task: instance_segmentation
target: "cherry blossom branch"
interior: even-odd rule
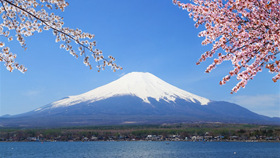
[[[272,79],[275,82],[280,79],[280,63],[278,54],[280,47],[280,32],[279,34],[280,26],[279,22],[280,10],[280,5],[278,0],[252,0],[248,1],[236,0],[194,0],[190,3],[183,3],[177,0],[173,0],[174,4],[189,12],[189,16],[196,22],[195,27],[205,24],[206,30],[200,32],[198,37],[205,37],[205,39],[202,43],[202,45],[213,44],[212,49],[202,54],[197,64],[213,56],[220,48],[225,51],[225,55],[222,53],[218,53],[218,58],[215,58],[213,63],[207,67],[206,72],[210,72],[218,65],[225,61],[230,60],[233,65],[233,70],[229,72],[229,75],[225,76],[220,83],[222,85],[229,81],[232,76],[235,76],[240,82],[232,89],[231,93],[236,92],[242,87],[244,88],[248,81],[254,78],[258,72],[261,72],[264,66],[272,73],[277,73]]]
[[[85,49],[92,53],[93,58],[95,59],[98,64],[98,70],[105,69],[105,66],[111,66],[114,71],[122,68],[114,63],[115,59],[111,56],[109,56],[109,59],[104,59],[102,51],[95,49],[94,51],[93,47],[97,45],[95,41],[81,40],[86,38],[90,39],[94,38],[94,34],[84,33],[79,29],[74,30],[69,28],[63,28],[63,23],[62,18],[52,13],[49,15],[43,8],[41,11],[37,11],[34,9],[38,6],[44,7],[44,5],[33,0],[26,1],[22,0],[11,1],[9,0],[0,0],[5,12],[2,17],[4,22],[1,29],[0,27],[0,35],[4,34],[7,38],[10,34],[9,31],[3,32],[3,26],[9,29],[14,29],[16,32],[17,39],[24,48],[26,46],[23,36],[32,36],[34,31],[42,32],[43,30],[47,30],[52,29],[53,33],[56,37],[56,42],[63,41],[65,43],[60,45],[60,48],[64,48],[77,58],[78,56],[73,47],[70,43],[72,41],[79,45],[80,56],[84,55],[84,64],[88,66],[92,69],[92,67],[89,61],[89,57],[85,53]],[[68,3],[63,0],[40,0],[40,2],[45,3],[46,8],[53,9],[52,4],[57,9],[64,11],[64,8],[68,6]],[[0,53],[0,61],[4,61],[6,66],[9,71],[12,71],[14,66],[14,58],[10,58],[9,52],[4,53]],[[0,42],[0,47],[4,46],[4,42]],[[98,63],[101,59],[103,62],[102,66]],[[9,12],[7,11],[5,5],[8,4]],[[10,23],[6,18],[10,19]],[[21,20],[19,22],[18,18]]]
[[[82,44],[77,40],[75,40],[73,36],[70,35],[65,33],[65,32],[62,31],[57,29],[54,27],[50,25],[44,20],[40,18],[39,18],[31,13],[20,7],[19,7],[11,2],[7,0],[2,0],[1,1],[2,5],[3,3],[2,1],[4,1],[17,8],[25,12],[34,18],[42,22],[47,26],[56,31],[63,34],[68,37],[75,41],[80,45],[84,47],[89,50],[90,50],[88,47]]]

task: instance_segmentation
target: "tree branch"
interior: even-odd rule
[[[50,25],[44,20],[40,18],[39,18],[33,14],[22,8],[7,0],[1,0],[1,2],[5,1],[7,3],[17,8],[26,13],[32,17],[40,21],[47,26],[56,31],[62,34],[63,34],[79,44],[80,45],[84,47],[86,49],[93,53],[95,53],[92,50],[83,44],[79,42],[81,41],[74,39],[74,37],[66,33],[61,30],[56,29],[58,28],[53,27]],[[102,59],[105,60],[107,59]]]

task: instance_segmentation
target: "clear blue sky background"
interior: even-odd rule
[[[241,89],[237,94],[230,94],[231,88],[237,83],[237,79],[233,79],[224,86],[220,86],[219,82],[232,68],[231,63],[225,63],[220,66],[209,74],[204,73],[205,68],[213,61],[210,59],[198,66],[195,64],[202,53],[211,48],[210,46],[202,46],[201,42],[204,38],[200,38],[196,35],[205,27],[195,29],[193,20],[188,17],[188,13],[173,5],[171,0],[109,0],[105,1],[101,0],[86,0],[80,1],[74,0],[69,1],[70,5],[65,12],[58,12],[60,16],[64,17],[65,26],[73,28],[79,28],[86,32],[95,34],[98,48],[102,50],[105,55],[112,55],[117,59],[117,63],[124,67],[124,70],[114,73],[109,69],[99,73],[95,70],[91,70],[82,63],[82,58],[76,59],[67,52],[59,48],[59,44],[55,43],[55,39],[51,31],[46,32],[26,38],[28,47],[27,52],[23,50],[16,41],[8,43],[14,53],[18,54],[17,61],[26,66],[28,70],[25,74],[15,71],[11,73],[7,71],[1,62],[0,68],[1,90],[0,115],[9,114],[16,114],[32,110],[67,96],[80,94],[101,86],[117,79],[127,73],[135,71],[146,72],[150,72],[169,83],[182,89],[201,96],[214,100],[220,100],[233,102],[260,114],[271,116],[280,116],[280,88],[279,83],[273,83],[271,79],[274,76],[266,70],[256,76],[255,79],[249,82],[245,89]]]

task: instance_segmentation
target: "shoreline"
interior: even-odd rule
[[[40,143],[57,142],[199,142],[203,143],[216,142],[240,142],[257,143],[280,143],[280,139],[279,141],[275,140],[268,141],[262,140],[233,140],[215,141],[197,141],[179,140],[146,140],[105,140],[87,141],[71,141],[73,140],[65,141],[59,141],[53,140],[55,141],[49,140],[45,140],[47,141],[0,141],[0,143],[4,143],[21,142],[27,142]]]

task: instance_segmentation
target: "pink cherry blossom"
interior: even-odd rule
[[[199,37],[205,37],[204,41],[202,41],[202,45],[212,44],[212,49],[202,54],[197,64],[202,62],[218,53],[212,64],[207,67],[206,72],[209,73],[220,64],[225,61],[231,61],[234,69],[220,81],[221,86],[231,79],[234,75],[239,81],[236,86],[232,89],[232,93],[237,91],[242,87],[244,88],[248,82],[254,78],[258,72],[261,72],[265,67],[270,72],[276,74],[272,79],[276,83],[280,78],[280,62],[279,58],[280,44],[280,1],[278,0],[213,0],[194,0],[189,3],[183,3],[177,0],[173,0],[174,4],[189,12],[189,16],[192,17],[195,22],[195,28],[201,25],[205,25],[205,30],[199,33]],[[221,49],[225,51],[220,52]]]
[[[35,32],[40,33],[43,31],[52,30],[55,37],[55,42],[60,42],[60,48],[65,50],[78,59],[79,55],[84,57],[84,64],[92,69],[89,57],[84,53],[88,52],[91,53],[94,59],[97,63],[98,71],[105,68],[107,65],[111,66],[114,71],[122,68],[114,63],[115,59],[111,58],[106,59],[103,55],[101,51],[96,52],[94,47],[96,47],[96,41],[93,40],[94,34],[86,33],[79,29],[72,29],[67,27],[63,27],[64,23],[61,17],[53,13],[48,13],[47,10],[56,9],[63,11],[69,4],[64,0],[0,0],[0,14],[3,20],[0,24],[0,35],[7,38],[7,42],[13,41],[15,38],[26,51],[27,47],[25,41],[25,37],[32,36]],[[8,44],[0,40],[0,46],[2,49],[0,52],[0,62],[4,62],[4,64],[9,71],[13,71],[14,69],[18,69],[19,71],[24,72],[28,70],[25,67],[15,62],[16,55],[11,52],[9,47],[7,46]],[[98,63],[101,59],[105,64],[101,65]]]

